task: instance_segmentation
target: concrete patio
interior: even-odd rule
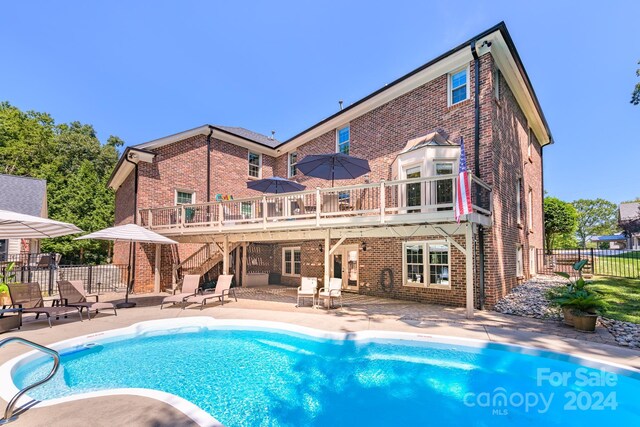
[[[117,317],[106,312],[89,321],[79,322],[77,315],[55,321],[52,329],[48,328],[46,320],[35,321],[32,315],[26,316],[22,330],[4,334],[0,337],[19,336],[45,345],[76,336],[127,326],[140,321],[188,316],[209,316],[222,319],[251,319],[277,321],[334,331],[385,330],[470,338],[529,346],[598,359],[640,369],[640,351],[619,347],[606,329],[599,327],[595,333],[580,333],[555,321],[546,321],[506,315],[488,311],[476,311],[474,319],[465,319],[464,308],[453,308],[351,294],[345,294],[343,308],[329,310],[312,308],[309,303],[305,307],[295,308],[295,289],[283,287],[271,286],[263,288],[238,289],[238,302],[232,301],[221,306],[219,302],[211,304],[201,311],[196,305],[182,310],[178,305],[160,310],[159,303],[166,294],[148,294],[132,296],[131,300],[138,303],[137,308],[119,310]],[[23,414],[11,425],[20,426],[47,425],[51,426],[110,425],[141,425],[145,426],[194,425],[193,421],[169,405],[151,399],[134,396],[116,396],[95,398],[48,407],[32,409]],[[12,344],[0,350],[0,364],[30,349],[17,344]],[[104,295],[103,300],[122,300],[122,294]]]

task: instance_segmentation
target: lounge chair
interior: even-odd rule
[[[10,296],[14,307],[22,308],[22,313],[35,313],[38,320],[40,314],[45,314],[47,318],[50,327],[52,327],[51,320],[51,316],[65,316],[71,313],[78,313],[82,322],[82,316],[80,308],[76,307],[45,307],[39,283],[35,282],[30,283],[8,284]]]
[[[202,310],[209,299],[215,298],[219,299],[222,306],[224,303],[224,297],[232,294],[237,303],[237,298],[235,293],[235,289],[231,287],[232,282],[234,275],[219,275],[215,288],[200,295],[191,296],[186,299],[186,303],[191,303],[200,304],[200,309]]]
[[[340,306],[342,307],[342,278],[330,278],[329,284],[328,288],[324,287],[320,290],[319,294],[319,298],[325,299],[329,299],[329,304],[328,308],[331,308],[333,299],[338,298],[340,299]]]
[[[59,291],[60,299],[65,306],[80,308],[81,313],[85,307],[90,321],[90,311],[95,311],[97,315],[100,309],[109,309],[114,311],[114,315],[117,315],[116,306],[110,302],[99,302],[99,294],[86,294],[84,290],[84,286],[81,280],[75,281],[58,281],[57,283]],[[87,298],[95,298],[95,302],[87,301]]]
[[[301,277],[301,285],[297,291],[297,302],[296,307],[299,307],[301,298],[304,302],[304,298],[312,297],[312,306],[315,307],[316,303],[317,282],[317,278],[313,277]]]
[[[182,285],[181,292],[164,298],[161,304],[161,310],[165,303],[184,303],[187,298],[191,297],[196,295],[198,291],[200,280],[200,275],[185,275]]]

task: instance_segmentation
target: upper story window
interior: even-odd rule
[[[297,172],[296,163],[297,165],[297,152],[292,152],[288,154],[288,177],[292,177],[296,176]]]
[[[350,126],[348,125],[344,127],[337,130],[337,152],[349,155],[350,149]]]
[[[259,178],[261,177],[262,155],[254,152],[248,152],[248,173],[249,177]]]
[[[176,205],[187,204],[194,204],[195,202],[195,192],[189,191],[184,191],[176,190],[176,195],[175,199],[176,201]]]
[[[6,239],[0,239],[0,262],[6,261],[8,258],[8,240]]]
[[[527,152],[528,158],[531,162],[532,160],[532,150],[533,152],[532,145],[532,132],[531,128],[528,128],[528,141]]]
[[[494,70],[493,82],[494,88],[494,99],[496,100],[500,100],[500,72],[497,66]]]
[[[468,87],[468,67],[463,68],[449,74],[449,83],[448,81],[449,89],[449,105],[454,105],[465,100],[469,98]]]

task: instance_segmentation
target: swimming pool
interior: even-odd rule
[[[146,322],[124,329],[62,342],[55,346],[61,353],[61,369],[53,380],[31,392],[31,397],[45,401],[84,393],[118,389],[151,389],[177,396],[191,402],[226,426],[337,426],[448,425],[462,423],[473,426],[530,425],[569,425],[602,423],[640,425],[640,375],[635,371],[527,348],[412,334],[368,331],[344,335],[270,322],[218,320],[199,317]],[[6,373],[11,375],[16,386],[21,387],[47,374],[52,362],[32,352],[0,367],[0,381]]]

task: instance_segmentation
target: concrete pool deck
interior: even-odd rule
[[[555,321],[545,321],[501,314],[488,311],[476,311],[475,319],[465,319],[463,309],[453,308],[351,294],[345,294],[343,308],[329,310],[295,306],[295,289],[271,286],[267,288],[250,288],[238,290],[238,299],[222,306],[217,302],[201,310],[195,306],[182,310],[177,306],[159,309],[159,303],[166,294],[149,294],[133,296],[131,300],[139,303],[136,308],[118,310],[118,317],[108,313],[101,313],[90,321],[79,322],[77,315],[53,322],[53,328],[49,329],[46,320],[35,321],[32,315],[25,316],[23,329],[0,335],[0,340],[15,335],[45,345],[73,337],[127,326],[141,321],[189,316],[209,316],[220,319],[247,319],[277,321],[331,331],[350,332],[362,330],[386,330],[450,336],[529,346],[596,359],[640,369],[640,351],[617,346],[611,335],[603,327],[591,334],[578,332]],[[170,405],[151,399],[137,396],[110,396],[63,403],[58,405],[28,410],[10,425],[19,426],[84,426],[88,424],[94,426],[130,425],[141,426],[185,426],[196,425],[193,421]],[[0,364],[31,349],[18,344],[11,344],[0,349]],[[104,295],[104,300],[122,299],[122,294]]]

